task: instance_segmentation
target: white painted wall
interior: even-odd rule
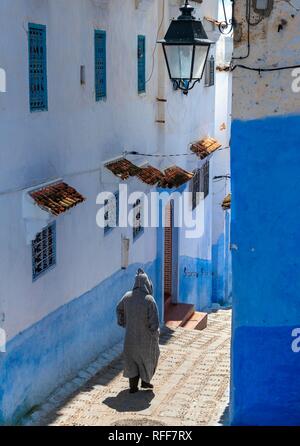
[[[0,183],[1,228],[0,235],[1,256],[0,311],[5,317],[4,327],[9,339],[66,303],[88,291],[120,268],[121,250],[121,234],[127,234],[126,230],[116,229],[106,238],[96,224],[96,195],[108,186],[101,181],[100,171],[94,171],[105,160],[121,154],[125,148],[149,153],[160,152],[185,153],[189,142],[214,133],[214,90],[198,85],[188,97],[173,91],[164,68],[158,65],[161,60],[160,48],[155,54],[152,78],[147,85],[147,93],[141,96],[137,95],[137,34],[145,34],[147,47],[147,73],[152,71],[152,58],[163,5],[162,0],[109,0],[2,0],[0,4],[0,64],[7,72],[7,93],[0,96],[0,164],[1,168]],[[32,284],[30,245],[26,245],[22,208],[22,190],[51,178],[63,178],[88,198],[86,202],[57,220],[57,267]],[[47,112],[30,113],[28,86],[28,52],[27,33],[28,21],[47,25],[48,96],[49,108]],[[94,28],[107,30],[107,100],[96,104],[94,89]],[[146,263],[156,258],[156,230],[149,230],[134,245],[130,252],[130,262]],[[204,0],[202,5],[197,4],[197,15],[214,15],[218,1]],[[166,124],[162,125],[155,122],[161,112],[155,98],[163,93],[166,97],[165,113]],[[177,6],[167,7],[169,1],[165,0],[164,34],[170,17],[178,14]],[[80,65],[86,65],[86,86],[80,86]],[[133,180],[130,184],[131,189],[143,190],[143,186]],[[112,191],[116,190],[117,182],[110,185]],[[184,168],[185,161],[175,160]]]

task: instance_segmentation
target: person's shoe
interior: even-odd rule
[[[130,388],[129,393],[132,394],[136,393],[140,390],[136,387],[132,387],[134,388]]]
[[[141,387],[145,389],[153,389],[154,387],[152,384],[144,382],[143,380],[141,386]]]

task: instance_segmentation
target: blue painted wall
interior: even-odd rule
[[[216,244],[215,243],[212,247],[213,270],[212,291],[212,302],[222,304],[224,301],[224,294],[225,272],[225,238],[223,233],[219,238]]]
[[[158,307],[161,308],[160,293],[157,278],[157,263],[153,262],[145,265],[135,264],[130,266],[126,271],[120,270],[87,293],[65,305],[10,341],[7,346],[7,353],[0,355],[0,424],[16,423],[21,416],[40,403],[58,386],[74,376],[79,370],[97,357],[99,353],[112,346],[122,338],[124,331],[117,326],[115,312],[116,304],[125,292],[132,288],[135,273],[139,267],[143,267],[153,280],[154,288],[154,295],[158,295]]]
[[[218,239],[217,243],[212,246],[212,266],[213,270],[212,285],[212,302],[220,305],[223,307],[230,307],[232,303],[232,279],[230,241],[230,228],[231,224],[230,211],[224,211],[224,232]]]
[[[232,133],[232,243],[237,247],[232,251],[233,271],[233,308],[232,380],[231,397],[231,423],[238,425],[300,425],[300,354],[293,353],[291,347],[293,339],[291,335],[293,328],[300,326],[300,259],[299,255],[300,237],[299,223],[300,213],[300,177],[299,173],[300,157],[299,140],[300,116],[287,116],[248,121],[233,121]]]
[[[212,285],[212,262],[209,260],[205,260],[185,256],[181,256],[179,262],[179,278],[180,302],[185,303],[194,304],[196,311],[203,311],[207,310],[211,307]]]

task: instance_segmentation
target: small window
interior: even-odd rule
[[[208,160],[203,166],[201,170],[202,170],[201,177],[201,192],[205,193],[204,194],[204,198],[206,198],[209,194],[209,182],[210,168],[210,164]]]
[[[104,204],[104,210],[105,212],[104,217],[105,221],[104,232],[106,234],[108,234],[111,230],[119,225],[119,192],[116,192],[111,198],[106,200]]]
[[[42,232],[38,233],[35,239],[32,243],[32,258],[33,278],[33,282],[37,279],[48,270],[52,268],[56,265],[56,223],[54,222],[45,228]]]
[[[200,174],[201,172],[199,168],[195,173],[193,178],[192,181],[192,210],[193,210],[197,207],[198,203],[197,198],[197,193],[200,192]]]
[[[145,36],[139,35],[138,38],[138,55],[137,53],[138,61],[138,93],[141,94],[146,92],[146,40]]]
[[[197,193],[203,193],[205,199],[209,194],[209,161],[207,161],[202,167],[202,168],[197,170],[192,180],[192,209],[194,210],[197,206],[199,204],[197,198]]]
[[[95,34],[94,38],[95,42],[95,90],[96,102],[106,98],[107,93],[106,82],[106,32],[99,30],[95,30]]]
[[[133,206],[133,219],[134,217],[133,226],[133,240],[136,240],[139,236],[143,234],[144,230],[143,222],[144,220],[144,212],[143,203],[142,199],[138,199]]]
[[[47,88],[47,65],[46,42],[46,25],[29,24],[28,34],[29,48],[29,84],[30,106],[30,112],[41,111],[46,111],[48,107]]]
[[[209,87],[214,85],[215,83],[215,60],[213,54],[207,62],[205,76],[205,86]]]

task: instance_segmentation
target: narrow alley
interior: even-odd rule
[[[128,395],[127,381],[122,375],[122,357],[117,352],[123,347],[119,344],[113,351],[113,355],[105,354],[93,365],[80,372],[78,377],[55,392],[45,404],[23,422],[27,425],[79,426],[149,426],[212,425],[225,424],[229,397],[230,347],[231,325],[231,310],[222,310],[208,315],[208,326],[204,331],[190,330],[179,328],[173,331],[168,329],[162,331],[160,344],[161,354],[158,370],[153,381],[154,391],[141,391],[133,395]],[[106,359],[108,364],[97,372],[97,364],[103,364]],[[71,389],[78,386],[76,390]]]

